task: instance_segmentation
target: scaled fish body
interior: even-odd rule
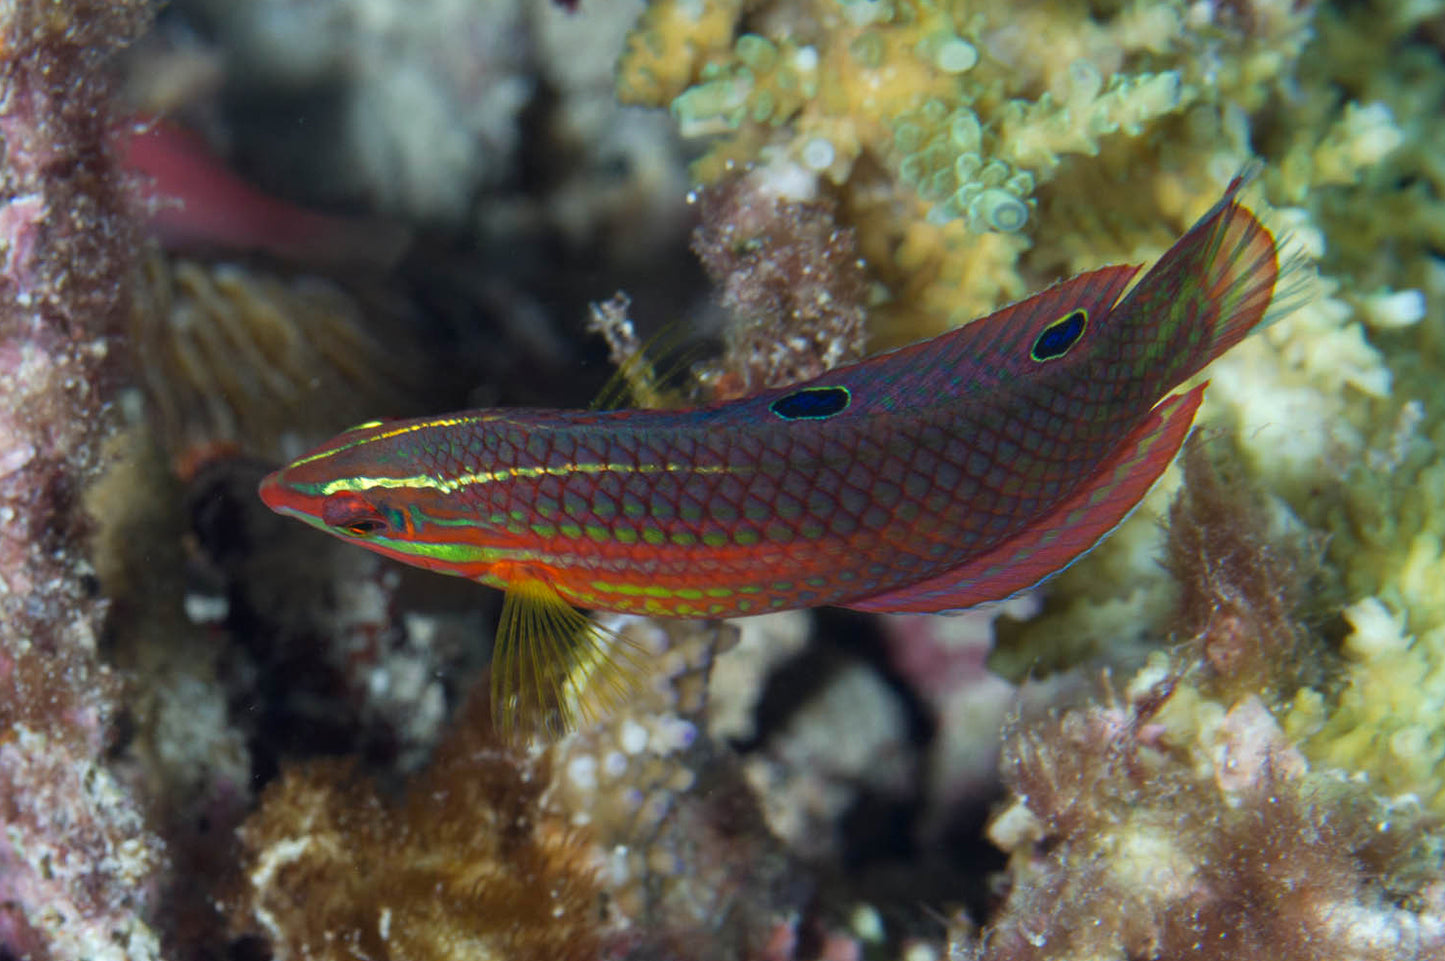
[[[731,616],[818,605],[891,612],[943,612],[1007,596],[1049,577],[1092,547],[1128,514],[1171,461],[1188,434],[1204,386],[1163,397],[1261,323],[1274,297],[1278,268],[1275,239],[1237,199],[1241,180],[1124,295],[1138,267],[1116,266],[1088,272],[959,329],[794,386],[685,411],[477,410],[422,420],[377,422],[352,429],[264,480],[259,493],[271,508],[393,558],[509,590],[493,673],[499,713],[564,725],[594,707],[590,687],[616,688],[617,653],[569,607],[670,616]]]

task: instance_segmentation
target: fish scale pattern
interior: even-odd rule
[[[876,420],[740,424],[703,413],[630,412],[625,415],[547,413],[530,424],[528,411],[471,425],[462,463],[452,442],[437,436],[431,469],[456,478],[487,478],[461,486],[448,509],[486,520],[529,548],[528,559],[543,566],[562,596],[581,605],[648,613],[732,615],[819,604],[842,604],[899,588],[944,570],[1017,531],[1061,499],[1067,480],[1107,454],[1112,438],[1055,445],[1064,411],[1035,426],[1008,422],[1006,409],[980,404],[919,406],[880,425]],[[458,537],[475,537],[476,530],[458,525]]]
[[[362,425],[263,482],[266,503],[329,529],[391,556],[505,588],[534,581],[579,606],[645,614],[726,616],[825,604],[884,610],[944,610],[1003,596],[1057,571],[1092,546],[1137,503],[1183,442],[1201,396],[1199,388],[1159,403],[1165,394],[1259,324],[1269,307],[1278,273],[1274,240],[1236,200],[1240,181],[1125,294],[1136,268],[1110,267],[1084,274],[936,339],[834,371],[798,387],[767,391],[715,407],[673,412],[473,411],[429,420]],[[780,412],[809,410],[789,394],[818,389],[836,401],[821,418]]]

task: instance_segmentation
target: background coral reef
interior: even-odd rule
[[[757,0],[579,0],[304,0],[19,3],[0,10],[0,383],[0,958],[570,957],[738,961],[1233,957],[1422,959],[1445,956],[1445,397],[1437,388],[1445,357],[1445,9],[1435,0]],[[962,324],[1072,272],[1155,257],[1253,160],[1249,202],[1286,243],[1289,314],[1212,365],[1202,429],[1169,477],[1102,547],[1036,592],[957,618],[876,618],[819,610],[720,624],[615,620],[657,670],[625,711],[550,744],[503,744],[488,730],[482,680],[499,599],[482,589],[399,568],[268,514],[253,495],[265,469],[358,420],[489,404],[585,405],[622,359],[672,324],[656,382],[630,374],[653,402],[730,397]],[[174,199],[224,203],[226,168],[280,209],[277,232],[324,217],[329,249],[232,232]],[[151,180],[132,151],[161,115],[198,136],[201,177]],[[411,243],[385,267],[364,253]]]

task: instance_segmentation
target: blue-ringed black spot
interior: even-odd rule
[[[1082,309],[1076,309],[1048,326],[1037,338],[1030,352],[1032,359],[1042,362],[1062,357],[1079,341],[1086,327],[1088,318],[1087,312]]]
[[[770,411],[785,420],[810,419],[822,419],[833,416],[847,408],[851,401],[851,394],[845,386],[804,388],[782,396],[770,404]]]

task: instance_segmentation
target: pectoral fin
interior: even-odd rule
[[[522,580],[507,589],[494,647],[491,678],[493,720],[498,730],[508,737],[539,736],[553,740],[582,723],[600,719],[628,699],[645,670],[641,652],[626,638],[603,626],[571,606],[544,580]]]

